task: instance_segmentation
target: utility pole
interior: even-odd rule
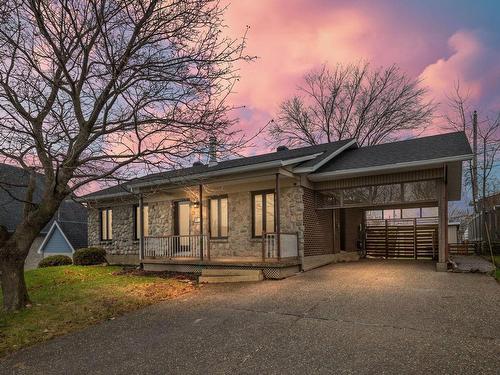
[[[472,171],[472,183],[473,203],[474,211],[477,215],[478,211],[478,172],[477,167],[478,135],[477,112],[478,111],[474,110],[473,115],[473,148]]]

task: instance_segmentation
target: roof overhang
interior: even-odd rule
[[[421,160],[409,162],[390,164],[379,166],[361,168],[357,168],[318,173],[313,173],[307,176],[308,179],[314,182],[327,181],[327,180],[354,177],[377,174],[398,172],[423,169],[435,167],[454,162],[459,162],[472,159],[473,155],[471,154],[467,154],[463,155],[433,159]]]
[[[84,196],[76,198],[75,201],[80,202],[90,202],[99,200],[104,199],[111,199],[116,198],[125,197],[129,196],[132,192],[127,188],[127,191],[123,191],[118,193],[106,194],[100,194],[87,197]]]
[[[295,173],[310,173],[314,172],[320,168],[322,166],[331,160],[336,156],[340,154],[344,151],[348,149],[353,146],[357,146],[357,142],[356,139],[352,139],[343,146],[333,152],[332,152],[326,157],[322,159],[312,166],[306,167],[301,167],[299,166],[293,169],[294,174]]]
[[[268,169],[285,167],[313,159],[322,154],[323,153],[316,153],[310,155],[294,158],[282,160],[278,160],[243,166],[205,172],[186,176],[182,176],[150,181],[136,184],[131,184],[129,187],[132,192],[136,192],[142,188],[167,184],[183,183],[187,183],[198,180],[204,180],[216,177],[227,176],[227,175],[251,172]]]

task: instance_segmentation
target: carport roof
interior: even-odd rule
[[[354,149],[348,149],[313,173],[310,177],[325,175],[338,175],[346,173],[352,174],[363,172],[374,171],[384,169],[388,167],[393,168],[437,162],[449,162],[469,159],[472,155],[472,151],[464,132],[456,132],[382,144],[378,145],[362,147]]]

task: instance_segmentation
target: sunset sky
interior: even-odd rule
[[[309,70],[323,63],[331,64],[368,61],[376,66],[398,64],[402,70],[413,77],[420,77],[425,85],[429,87],[432,98],[441,103],[438,114],[446,111],[446,96],[453,88],[454,81],[460,79],[462,87],[467,87],[470,92],[471,101],[482,115],[500,110],[500,1],[430,0],[411,1],[406,0],[358,1],[334,0],[265,0],[233,0],[226,14],[226,21],[232,36],[242,36],[249,25],[247,54],[259,56],[257,61],[241,66],[241,79],[232,100],[235,105],[245,106],[244,110],[239,110],[240,125],[248,135],[263,126],[275,116],[280,101],[294,93],[302,75]],[[427,133],[440,132],[439,125],[442,121],[438,120]]]

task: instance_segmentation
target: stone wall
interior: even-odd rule
[[[110,205],[106,206],[112,208],[112,227],[113,241],[100,241],[99,214],[99,209],[94,207],[88,209],[88,240],[89,246],[95,246],[103,248],[111,255],[127,255],[134,258],[138,258],[139,245],[138,241],[134,239],[133,226],[133,212],[134,208],[133,204],[121,204],[116,206]]]
[[[210,241],[210,251],[212,257],[261,257],[262,253],[262,241],[258,238],[252,238],[252,209],[251,192],[228,193],[228,218],[229,226],[227,239],[215,239]],[[299,251],[302,251],[303,245],[303,212],[302,187],[288,187],[281,189],[281,201],[280,210],[281,228],[282,232],[298,232],[299,238]],[[199,234],[199,208],[192,210],[192,219],[191,228],[193,234]],[[204,210],[203,214],[204,218],[203,224],[205,233],[208,231],[208,199],[203,202]]]
[[[211,257],[232,257],[255,258],[260,257],[262,253],[262,240],[252,238],[252,221],[251,191],[228,193],[228,208],[229,224],[228,239],[215,239],[210,241]],[[109,242],[101,242],[99,236],[99,211],[97,207],[89,209],[88,221],[89,225],[89,246],[100,246],[113,255],[128,255],[134,258],[138,258],[138,241],[133,240],[133,204],[121,204],[116,206],[111,206],[113,210],[113,240]],[[304,229],[302,187],[294,186],[281,188],[281,227],[283,232],[298,232],[299,238],[299,250],[302,255],[303,248],[303,233]],[[149,207],[149,232],[151,236],[173,234],[173,213],[174,209],[172,200],[152,201],[146,202]],[[197,235],[200,231],[199,208],[192,205],[191,218],[191,233]],[[203,200],[204,233],[208,232],[208,196]]]

